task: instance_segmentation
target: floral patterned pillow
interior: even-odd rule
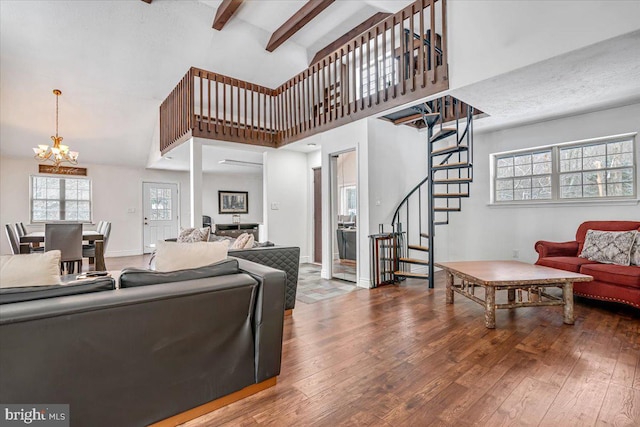
[[[586,236],[583,249],[579,257],[598,262],[625,266],[629,266],[632,247],[636,238],[637,230],[617,232],[611,231],[588,230]]]
[[[209,237],[210,227],[206,227],[202,228],[181,228],[180,232],[177,239],[177,242],[182,243],[189,243],[200,242],[202,241],[207,242]]]

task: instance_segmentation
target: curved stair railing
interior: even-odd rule
[[[393,279],[412,278],[427,279],[431,289],[434,285],[434,241],[436,226],[449,224],[450,213],[461,211],[463,198],[470,197],[470,184],[473,180],[473,126],[474,108],[450,96],[446,96],[415,107],[422,115],[422,119],[427,129],[428,151],[428,174],[402,199],[393,216],[392,224],[397,246],[396,269]],[[427,200],[423,208],[423,198]]]

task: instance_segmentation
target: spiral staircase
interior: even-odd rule
[[[481,112],[450,95],[412,107],[404,117],[386,118],[392,122],[427,130],[428,150],[428,174],[404,198],[395,211],[392,222],[393,232],[396,237],[395,266],[393,276],[395,281],[410,278],[426,279],[431,289],[434,284],[434,239],[437,227],[449,224],[450,215],[461,210],[463,205],[462,200],[470,195],[470,185],[473,180],[473,118]]]

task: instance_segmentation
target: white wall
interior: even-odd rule
[[[266,238],[277,245],[298,246],[301,250],[301,262],[310,262],[309,251],[308,231],[309,225],[307,212],[309,195],[308,186],[307,157],[305,153],[283,150],[264,152],[263,171],[264,199],[264,211],[263,218],[265,226]]]
[[[203,176],[203,200],[202,204],[203,208],[203,214],[211,216],[214,223],[232,223],[232,214],[219,214],[218,199],[218,191],[247,191],[249,200],[249,214],[240,214],[241,222],[246,223],[263,223],[263,179],[262,174],[235,174],[205,173]]]
[[[589,1],[557,0],[552,2],[535,0],[501,1],[487,0],[456,0],[447,3],[450,89],[458,88],[611,38],[640,29],[640,1],[605,0]]]
[[[112,222],[112,232],[106,254],[106,257],[136,255],[142,253],[142,185],[143,181],[178,183],[180,198],[180,226],[189,227],[189,174],[185,172],[178,172],[92,164],[82,164],[88,171],[88,177],[92,179],[93,201],[93,222],[104,220]],[[29,226],[29,176],[38,172],[38,163],[30,158],[18,158],[0,157],[0,224],[23,222],[31,230],[42,229],[41,225]],[[232,175],[204,174],[203,204],[207,210],[212,202],[211,212],[217,212],[217,189],[237,189],[250,192],[250,215],[242,216],[243,220],[262,222],[262,199],[261,176],[252,175],[247,179],[242,175]],[[11,253],[7,239],[3,236],[0,240],[0,253],[7,254]],[[226,215],[217,217],[226,221]],[[132,207],[135,212],[127,212]]]
[[[357,214],[357,248],[357,285],[363,287],[370,287],[368,230],[366,226],[369,222],[369,174],[367,128],[367,120],[363,119],[317,135],[309,139],[321,146],[322,185],[323,207],[322,213],[323,225],[323,260],[321,274],[323,278],[330,278],[333,256],[331,243],[336,232],[332,229],[331,207],[329,201],[331,196],[330,183],[330,155],[349,150],[355,149],[356,153],[358,193]]]
[[[519,259],[526,262],[533,262],[538,258],[533,246],[537,240],[565,241],[574,240],[577,227],[585,220],[640,220],[640,208],[637,204],[605,203],[538,205],[503,207],[489,206],[490,184],[489,154],[498,152],[640,131],[640,104],[628,106],[525,126],[486,133],[476,133],[474,143],[474,181],[471,185],[471,198],[462,200],[462,212],[452,213],[450,225],[437,227],[435,257],[437,261],[512,259],[514,249],[519,251]],[[636,169],[639,178],[637,187],[640,191],[640,174]],[[636,151],[640,139],[636,136]],[[637,152],[636,166],[640,163]]]

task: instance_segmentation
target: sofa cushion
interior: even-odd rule
[[[634,243],[637,232],[636,230],[626,231],[610,231],[588,230],[583,249],[579,256],[594,261],[610,264],[615,264],[625,266],[629,266],[631,250]]]
[[[227,257],[228,246],[228,242],[205,242],[183,243],[158,241],[155,256],[155,266],[158,271],[163,271],[168,272],[177,270],[190,269],[205,266],[222,260]]]
[[[173,282],[183,281],[235,274],[239,272],[237,259],[227,259],[222,261],[205,266],[191,269],[186,269],[169,272],[163,272],[132,268],[128,268],[122,271],[120,277],[120,288],[134,287]]]
[[[576,257],[548,257],[540,259],[536,264],[549,267],[577,273],[579,272],[581,266],[587,264],[597,264],[597,262],[588,260],[588,259]]]
[[[61,251],[57,250],[48,251],[48,252],[29,254],[11,255],[6,255],[0,256],[0,288],[32,287],[43,286],[60,285],[60,269]]]
[[[0,289],[0,304],[4,304],[56,297],[97,292],[115,289],[115,281],[110,277],[101,277],[93,279],[79,280],[67,282],[61,284],[44,286],[36,286],[9,288],[4,288]]]
[[[589,264],[581,266],[580,273],[592,276],[595,281],[607,282],[620,285],[637,288],[640,288],[640,267],[632,266],[625,266],[606,264]]]

